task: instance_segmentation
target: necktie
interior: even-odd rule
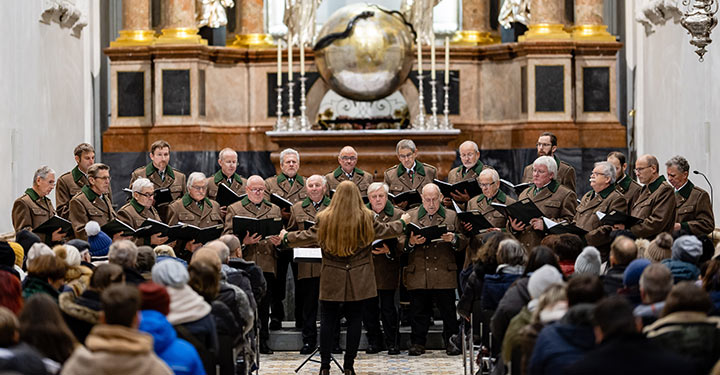
[[[227,179],[228,186],[232,185],[232,181],[233,181],[232,177],[231,177]]]
[[[346,173],[347,178],[350,180],[352,180],[353,176],[353,174],[351,173]]]
[[[314,207],[316,211],[318,211],[320,206],[320,203],[319,202],[315,203],[317,202],[313,202]]]
[[[292,186],[294,182],[294,178],[288,178],[288,181],[291,186]]]
[[[201,211],[203,207],[203,202],[201,201],[197,201],[196,203],[199,209],[200,207]]]
[[[434,215],[429,215],[429,220],[432,222]]]
[[[412,170],[408,170],[408,174],[412,182],[413,179],[414,181],[414,171]]]
[[[165,173],[164,171],[160,171],[158,172],[161,179],[163,182],[165,179]]]

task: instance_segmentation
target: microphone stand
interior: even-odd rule
[[[714,207],[714,198],[713,187],[706,175],[700,171],[694,170],[693,173],[701,175],[705,179],[708,184],[710,188],[710,192],[711,206]],[[713,243],[713,245],[715,240],[714,235],[714,228],[712,232],[712,236]]]

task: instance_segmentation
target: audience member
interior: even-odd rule
[[[53,300],[57,301],[60,289],[63,285],[67,267],[64,261],[52,255],[40,255],[39,257],[28,260],[28,275],[23,283],[23,296],[26,300],[36,293],[44,293],[49,295]]]
[[[589,275],[598,276],[600,275],[601,267],[601,255],[599,251],[594,246],[588,246],[584,248],[575,261],[574,268],[574,274],[577,275],[585,274]]]
[[[673,285],[673,279],[670,270],[664,265],[657,263],[653,263],[646,267],[643,271],[639,281],[639,286],[642,303],[635,308],[633,312],[635,316],[641,318],[643,325],[649,325],[659,318],[665,305],[665,300]]]
[[[28,345],[19,341],[19,322],[13,312],[4,307],[0,306],[0,373],[6,374],[41,375],[45,375],[49,373],[40,355],[35,349]]]
[[[661,262],[669,268],[673,275],[674,281],[676,284],[682,281],[696,281],[700,275],[700,271],[697,265],[703,251],[703,247],[701,241],[692,235],[684,235],[677,238],[672,245],[672,255],[670,259],[666,259]]]
[[[604,290],[607,295],[612,295],[616,294],[618,289],[622,288],[623,284],[623,278],[626,267],[630,264],[630,262],[637,258],[637,248],[633,239],[623,236],[619,236],[612,242],[609,259],[610,268],[608,268],[603,280]]]
[[[76,347],[80,345],[62,318],[56,301],[44,294],[37,294],[28,299],[19,315],[20,329],[20,340],[34,347],[44,356],[62,365],[70,356]]]

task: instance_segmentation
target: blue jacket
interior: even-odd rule
[[[693,282],[697,280],[700,274],[700,270],[694,264],[685,262],[680,260],[670,259],[666,259],[660,262],[669,268],[672,274],[675,285],[681,281],[691,281]]]
[[[153,336],[155,353],[173,370],[176,375],[206,375],[202,362],[195,348],[188,342],[177,337],[175,330],[162,313],[152,310],[143,310],[141,313],[141,318],[139,330],[147,333]]]

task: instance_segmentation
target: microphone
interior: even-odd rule
[[[693,170],[693,171],[694,174],[698,174],[704,177],[710,188],[710,192],[711,206],[715,207],[714,206],[713,193],[713,187],[709,180],[705,174],[697,170]],[[714,229],[712,233],[713,241],[714,243]]]

